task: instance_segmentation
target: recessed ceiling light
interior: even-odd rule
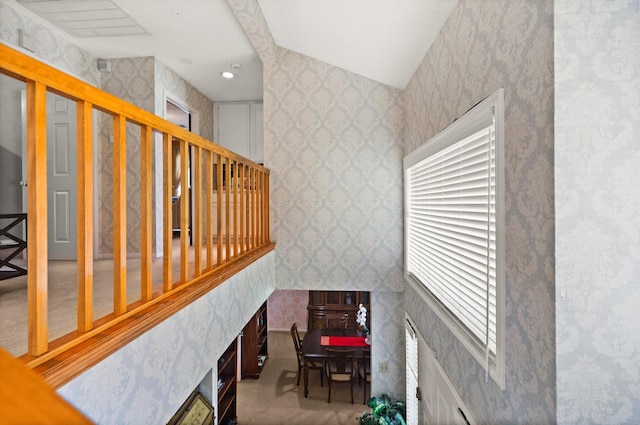
[[[221,71],[221,76],[228,79],[232,79],[234,76],[234,74],[232,72],[228,71],[223,71],[222,73]]]

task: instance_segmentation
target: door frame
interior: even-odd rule
[[[186,129],[196,135],[200,135],[200,122],[198,110],[188,103],[180,99],[180,97],[174,94],[167,89],[163,89],[162,100],[162,114],[161,118],[167,120],[167,103],[169,102],[173,104],[186,112],[190,115],[190,129]],[[154,141],[154,177],[156,188],[156,200],[162,200],[163,174],[163,157],[162,136],[156,133]],[[163,237],[163,206],[162,202],[155,201],[155,230],[154,235],[155,241],[155,257],[159,258],[163,256],[163,246],[164,242]],[[194,196],[190,196],[190,212],[193,216],[193,197]],[[190,148],[189,155],[193,154]],[[194,221],[192,215],[190,222]],[[189,184],[187,190],[191,189]]]

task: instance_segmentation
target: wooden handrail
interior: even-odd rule
[[[0,43],[0,72],[26,83],[26,130],[28,219],[28,353],[21,358],[31,367],[42,365],[119,324],[163,300],[172,299],[186,287],[219,278],[226,273],[225,264],[237,271],[239,258],[270,250],[269,229],[269,169],[199,136]],[[77,329],[54,341],[49,341],[47,327],[48,267],[46,95],[49,91],[75,102],[77,119],[77,218],[78,282]],[[95,109],[112,118],[113,162],[113,312],[102,318],[94,318],[93,293],[94,228],[94,182],[97,177],[93,165],[94,142],[93,137],[93,117]],[[129,179],[139,179],[140,230],[135,239],[140,239],[140,301],[127,303],[127,260],[130,254],[127,249],[127,183]],[[162,205],[163,283],[159,293],[153,293],[151,276],[153,208],[152,169],[154,140],[161,140],[162,158],[162,195],[154,204]],[[180,199],[180,245],[178,281],[174,281],[172,252],[173,238],[172,185],[176,164],[182,177],[191,173],[190,187],[183,190]],[[140,168],[133,176],[128,169],[126,147],[130,141],[127,132],[132,123],[139,128]],[[174,142],[179,146],[180,162],[175,164],[173,156]],[[193,264],[188,260],[193,250]]]
[[[0,395],[0,417],[3,423],[12,424],[53,424],[84,425],[94,423],[60,396],[35,372],[27,368],[18,360],[14,358],[7,352],[0,348]]]

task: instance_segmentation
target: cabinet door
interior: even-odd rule
[[[310,291],[309,304],[315,306],[320,306],[326,304],[326,302],[325,298],[326,292],[324,291]]]
[[[326,294],[326,304],[329,305],[341,305],[341,295],[342,293],[338,291],[327,291]]]
[[[217,130],[216,134],[217,138],[214,142],[247,158],[251,159],[251,104],[247,103],[221,103],[216,105],[217,113]]]
[[[356,305],[357,301],[356,292],[354,291],[346,291],[342,293],[342,300],[341,300],[343,305],[348,306]]]

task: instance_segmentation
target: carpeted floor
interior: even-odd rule
[[[77,261],[49,261],[48,270],[47,320],[49,342],[77,329]],[[28,337],[27,292],[27,275],[0,281],[0,346],[16,357],[26,353]],[[94,275],[93,298],[94,321],[113,312],[113,259],[99,259],[93,261]],[[127,304],[140,300],[140,258],[127,258]],[[163,265],[162,258],[154,258],[152,262],[152,289],[154,293],[161,291],[163,278]],[[180,239],[176,237],[173,241],[173,281],[178,282],[180,270]],[[194,275],[194,250],[189,248],[189,277]],[[11,262],[26,268],[26,260],[15,259]]]
[[[354,386],[354,404],[350,404],[350,392],[348,383],[333,384],[331,404],[327,404],[328,386],[320,387],[320,372],[316,370],[309,371],[309,397],[304,399],[304,386],[302,376],[298,387],[296,384],[297,362],[291,337],[289,332],[271,331],[268,336],[269,356],[259,380],[243,379],[238,384],[238,398],[237,411],[239,425],[357,425],[357,418],[370,409],[363,404],[363,387]]]
[[[49,342],[74,330],[77,326],[77,263],[73,261],[50,261],[48,278],[47,317]],[[27,275],[0,281],[0,346],[15,356],[19,356],[27,352],[28,327],[27,302]],[[105,316],[113,311],[113,260],[94,260],[94,319]],[[140,299],[140,259],[127,259],[127,303]],[[153,262],[153,291],[159,291],[162,287],[162,277],[161,272],[162,262],[159,258]],[[179,273],[174,271],[174,277]]]

